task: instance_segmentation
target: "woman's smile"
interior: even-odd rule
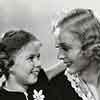
[[[65,67],[70,67],[73,63],[73,61],[64,61],[64,64],[67,66]]]

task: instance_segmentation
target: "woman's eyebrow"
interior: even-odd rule
[[[68,45],[65,43],[60,43],[59,45],[63,50],[68,51],[70,49],[72,49],[71,45],[68,44]]]
[[[71,49],[71,45],[64,42],[63,43],[59,43],[59,46],[64,47],[70,47]]]
[[[71,45],[64,42],[62,43],[60,43],[56,45],[56,48],[61,48],[66,51],[73,48],[72,47]]]

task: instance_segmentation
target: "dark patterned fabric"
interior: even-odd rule
[[[55,96],[57,100],[82,100],[71,86],[70,82],[68,81],[66,76],[64,75],[64,71],[62,72],[55,77],[51,80],[50,85],[52,93],[53,95],[54,93],[54,97]]]

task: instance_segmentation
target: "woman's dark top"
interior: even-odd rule
[[[70,82],[68,81],[66,76],[64,74],[65,71],[63,71],[60,73],[50,81],[50,85],[52,92],[53,95],[55,96],[56,100],[82,100],[75,91],[72,87]]]

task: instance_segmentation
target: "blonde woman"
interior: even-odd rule
[[[56,47],[58,50],[58,59],[63,60],[67,67],[67,69],[65,72],[65,74],[68,79],[71,83],[71,85],[74,89],[77,94],[84,100],[100,100],[100,24],[99,20],[95,17],[92,10],[90,9],[86,9],[76,8],[78,9],[74,9],[68,13],[65,13],[65,16],[56,23],[53,29],[56,42]],[[79,100],[78,98],[77,100]],[[67,87],[67,84],[66,85]]]

